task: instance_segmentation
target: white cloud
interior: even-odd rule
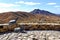
[[[4,3],[0,3],[0,13],[3,12],[14,11],[18,11],[19,9],[13,7],[19,6],[20,5],[12,4]]]
[[[55,6],[53,7],[59,8],[60,6]]]
[[[18,6],[14,4],[13,4],[1,3],[0,2],[0,7],[7,7]]]
[[[30,2],[20,1],[18,2],[16,2],[16,3],[28,5],[33,5],[42,4],[40,3],[34,2]]]
[[[19,9],[15,8],[17,9],[14,8],[0,8],[1,9],[0,12],[0,13],[5,12],[16,11],[14,12],[21,10]]]
[[[47,3],[47,5],[56,5],[58,3],[56,3],[50,2],[52,3]]]

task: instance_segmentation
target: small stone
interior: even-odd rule
[[[27,40],[32,40],[32,38],[27,38]]]
[[[33,38],[31,39],[35,40],[37,40],[39,39]]]
[[[32,38],[35,36],[33,35],[28,36],[31,38]]]

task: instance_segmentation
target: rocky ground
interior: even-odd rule
[[[17,32],[13,32],[5,33],[1,34],[0,32],[0,40],[60,40],[60,31],[40,31],[34,30],[36,31],[26,31],[25,33]]]

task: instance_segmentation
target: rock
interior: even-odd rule
[[[2,34],[0,36],[0,40],[60,40],[60,31],[27,31],[27,33],[22,33],[18,32],[16,33],[14,32]]]
[[[37,40],[39,39],[33,38],[31,39],[35,40]]]

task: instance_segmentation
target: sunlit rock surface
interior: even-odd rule
[[[26,31],[25,33],[17,32],[13,32],[5,33],[1,34],[0,32],[0,40],[60,40],[60,31],[39,31],[35,30],[37,31]]]

